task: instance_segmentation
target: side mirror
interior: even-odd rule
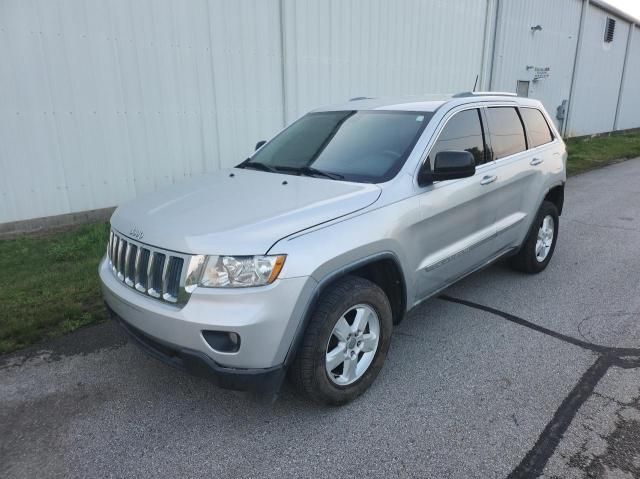
[[[262,147],[268,141],[264,140],[263,140],[256,142],[255,149],[256,151]]]
[[[440,181],[470,177],[475,174],[475,160],[473,155],[467,151],[442,151],[437,154],[435,158],[433,171],[431,171],[429,163],[426,161],[419,173],[419,182],[421,186],[435,181]]]

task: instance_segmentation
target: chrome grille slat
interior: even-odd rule
[[[176,301],[179,293],[180,282],[180,278],[184,265],[184,259],[177,257],[172,257],[173,264],[173,268],[170,274],[168,284],[168,292]]]
[[[136,289],[138,289],[138,285],[140,285],[140,270],[141,258],[143,249],[142,247],[138,247],[136,251],[136,254],[134,262],[134,266],[133,285]]]
[[[148,282],[148,272],[149,262],[151,251],[145,248],[141,248],[142,252],[140,260],[140,264],[138,268],[138,273],[139,277],[136,283],[136,289],[141,292],[147,292]]]
[[[138,292],[164,302],[175,304],[185,304],[192,290],[186,291],[184,283],[187,273],[185,266],[190,264],[192,256],[184,254],[166,251],[131,240],[112,229],[110,233],[107,253],[114,275],[127,286]]]
[[[122,238],[120,238],[118,246],[116,265],[117,277],[122,281],[124,280],[124,276],[123,272],[124,266],[124,258],[126,243]]]
[[[178,297],[180,276],[184,262],[182,258],[171,256],[166,264],[166,271],[163,277],[163,299],[170,302],[177,302]]]
[[[125,283],[132,288],[135,284],[134,280],[135,278],[135,261],[137,253],[138,247],[130,242],[129,242],[127,246],[126,254],[125,259],[125,267],[124,271],[125,279]]]
[[[160,296],[154,288],[154,284],[153,280],[155,273],[156,268],[157,270],[157,254],[151,251],[148,263],[147,278],[147,293],[152,296],[157,298]]]
[[[112,269],[115,274],[117,274],[117,256],[119,240],[119,237],[115,236],[114,241],[112,255]]]
[[[117,255],[117,250],[119,241],[118,237],[114,235],[114,239],[112,247],[112,268],[114,272],[116,271]]]
[[[121,282],[124,278],[124,275],[122,273],[122,267],[121,265],[124,258],[124,244],[127,242],[120,238],[118,240],[118,251],[116,251],[116,275]]]
[[[165,270],[165,262],[166,256],[161,253],[154,253],[153,258],[153,270],[149,277],[149,294],[153,296],[158,298],[162,297],[162,280]]]
[[[170,296],[168,293],[168,276],[169,268],[171,264],[171,257],[166,257],[163,264],[163,268],[161,280],[161,285],[162,296],[164,300],[169,300]]]
[[[113,231],[110,231],[108,245],[107,251],[109,260],[112,261],[112,252],[114,236]]]

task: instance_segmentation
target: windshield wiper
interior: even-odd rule
[[[320,170],[310,166],[304,166],[302,167],[296,168],[295,172],[296,171],[303,175],[315,177],[319,176],[327,178],[336,180],[340,180],[344,179],[344,176],[340,174],[332,172],[328,172]]]
[[[284,172],[289,173],[296,173],[307,176],[316,177],[323,177],[336,180],[340,180],[345,179],[343,175],[336,173],[323,171],[310,166],[295,167],[291,166],[272,166],[259,162],[253,161],[249,158],[236,166],[239,168],[248,168],[275,173],[280,173]]]
[[[249,168],[268,172],[277,173],[278,171],[274,168],[263,163],[251,161],[249,158],[236,166],[239,168]]]

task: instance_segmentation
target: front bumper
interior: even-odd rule
[[[219,289],[197,288],[191,295],[187,304],[180,307],[162,302],[139,293],[125,285],[115,277],[106,260],[102,260],[99,271],[104,299],[111,310],[129,326],[156,344],[165,345],[190,357],[195,353],[200,358],[226,369],[250,370],[257,369],[267,370],[284,364],[316,283],[311,277],[280,279],[268,286],[242,289]],[[221,352],[212,348],[201,333],[206,330],[236,332],[240,337],[240,346],[237,352]]]
[[[137,345],[150,355],[171,366],[197,376],[207,378],[222,388],[243,391],[251,391],[269,394],[277,393],[285,377],[286,369],[283,365],[264,369],[247,369],[227,368],[218,364],[202,352],[188,349],[155,340],[129,324],[121,318],[107,305],[108,310],[111,316]]]

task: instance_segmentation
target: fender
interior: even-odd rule
[[[402,295],[404,300],[403,311],[403,315],[406,314],[408,301],[407,295],[406,280],[401,264],[396,254],[390,251],[384,251],[357,260],[341,267],[325,275],[319,280],[314,289],[306,301],[301,318],[299,322],[292,342],[285,358],[284,364],[287,368],[293,361],[301,344],[314,309],[317,302],[325,288],[339,278],[344,276],[362,267],[383,259],[389,259],[393,261],[398,269],[401,273],[401,283]]]
[[[561,187],[561,195],[559,200],[560,206],[558,209],[559,217],[561,214],[564,201],[564,188],[567,181],[558,181],[553,183],[545,190],[543,195],[539,199],[537,203],[536,213],[532,217],[527,232],[522,243],[508,255],[511,256],[516,255],[522,248],[523,245],[526,241],[529,236],[534,225],[535,218],[544,200],[550,191],[555,188],[559,186]]]
[[[565,186],[566,182],[560,181],[562,182],[557,182],[550,187],[545,193],[545,194],[543,198],[547,196],[547,195],[551,190],[560,186],[559,192],[558,203],[558,212],[560,216],[562,213],[564,202],[564,194]]]
[[[544,200],[551,190],[560,186],[561,190],[559,201],[560,205],[559,204],[558,211],[559,215],[561,215],[564,201],[564,189],[567,181],[556,181],[551,183],[538,200],[537,205],[536,212],[538,211]]]

